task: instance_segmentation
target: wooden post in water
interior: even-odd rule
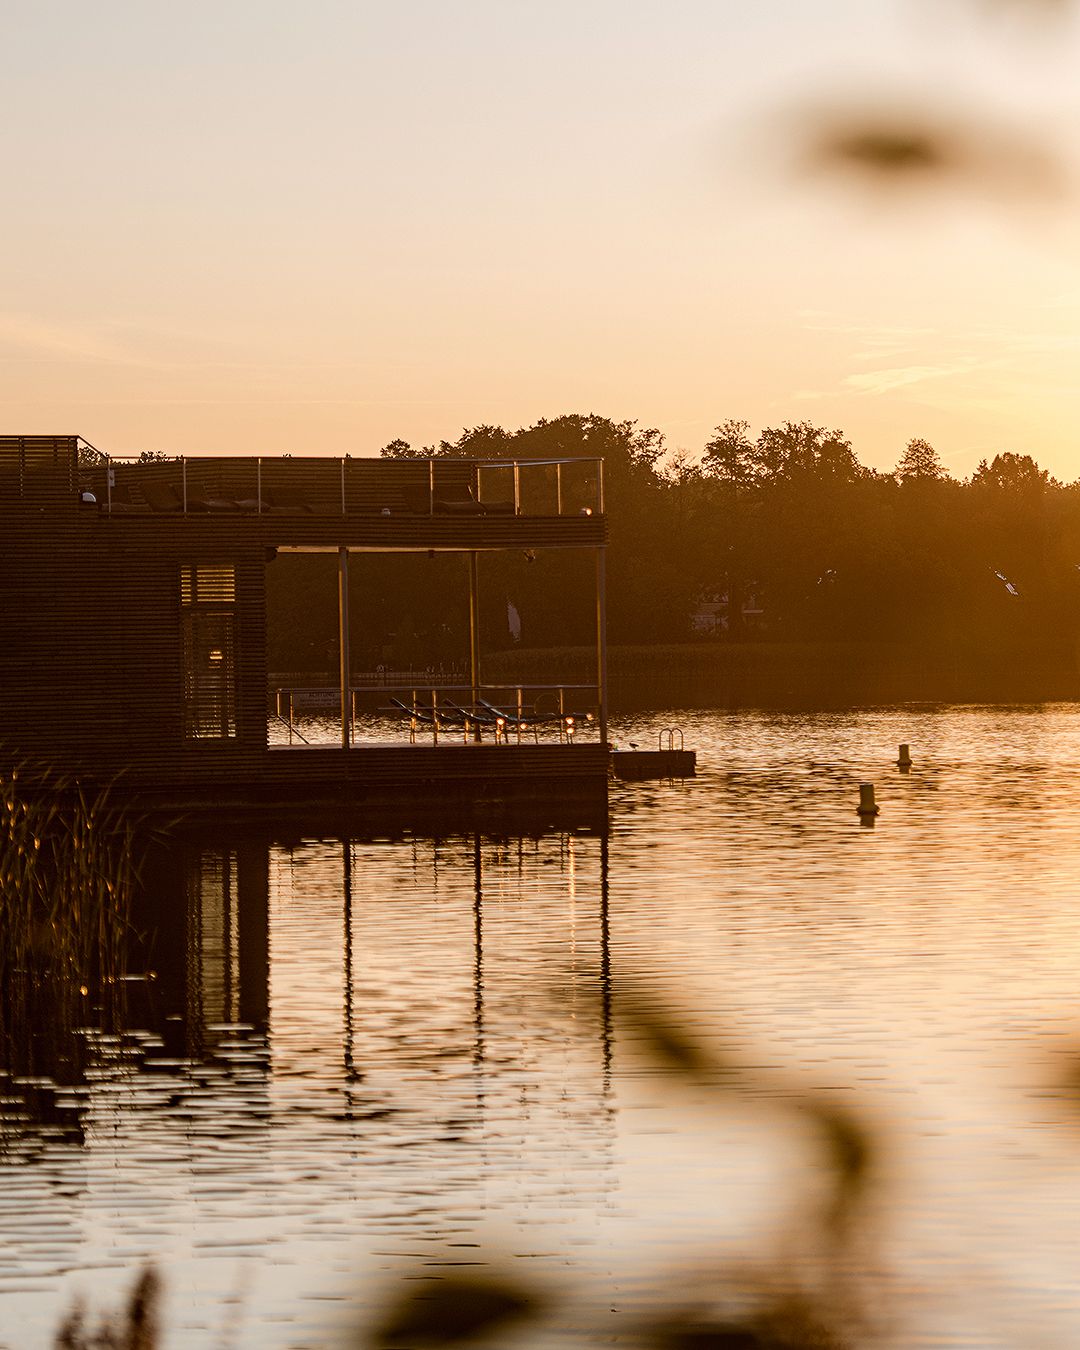
[[[338,551],[339,646],[340,668],[340,711],[342,746],[347,750],[350,746],[350,665],[349,600],[348,571],[348,548],[340,547]]]
[[[875,801],[875,789],[873,783],[861,783],[860,788],[860,800],[856,812],[861,816],[875,816],[880,813]]]
[[[910,768],[912,763],[909,745],[908,743],[901,743],[898,749],[898,758],[897,763],[899,767],[903,769]]]

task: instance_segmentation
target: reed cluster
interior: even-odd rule
[[[26,774],[18,769],[0,775],[0,1028],[4,1058],[26,1072],[32,1069],[34,1037],[61,1035],[86,1022],[88,1010],[111,1024],[120,998],[136,873],[136,824],[129,811],[114,800],[107,787],[91,791],[75,781]]]

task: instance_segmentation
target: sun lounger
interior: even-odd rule
[[[313,513],[313,508],[309,502],[303,489],[299,486],[286,488],[264,488],[262,494],[262,511],[277,514],[290,513]]]

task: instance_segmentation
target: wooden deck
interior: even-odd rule
[[[270,749],[250,772],[214,777],[200,773],[185,780],[172,773],[167,783],[141,772],[122,775],[116,787],[146,808],[203,812],[328,807],[379,809],[405,805],[428,812],[458,812],[466,802],[472,807],[511,802],[522,808],[553,802],[599,805],[606,803],[609,758],[607,748],[599,744],[502,745],[457,743],[435,747],[400,744],[349,749],[312,747]]]

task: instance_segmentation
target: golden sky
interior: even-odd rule
[[[910,436],[928,437],[956,475],[1000,449],[1030,453],[1064,480],[1080,477],[1080,198],[1071,188],[1080,82],[1080,30],[1074,20],[1040,30],[972,0],[667,0],[403,0],[394,6],[353,0],[195,0],[189,3],[38,0],[2,11],[5,87],[0,139],[8,189],[0,219],[0,398],[7,432],[78,432],[109,452],[372,453],[393,436],[422,444],[483,421],[515,426],[562,413],[591,411],[661,427],[672,445],[697,453],[717,421],[743,416],[755,427],[803,417],[846,430],[864,463],[889,468]],[[935,193],[871,195],[790,172],[793,153],[821,105],[878,106],[883,101],[962,122],[980,146],[984,127],[1057,158],[1053,191],[1026,192],[1023,174],[950,181]]]

